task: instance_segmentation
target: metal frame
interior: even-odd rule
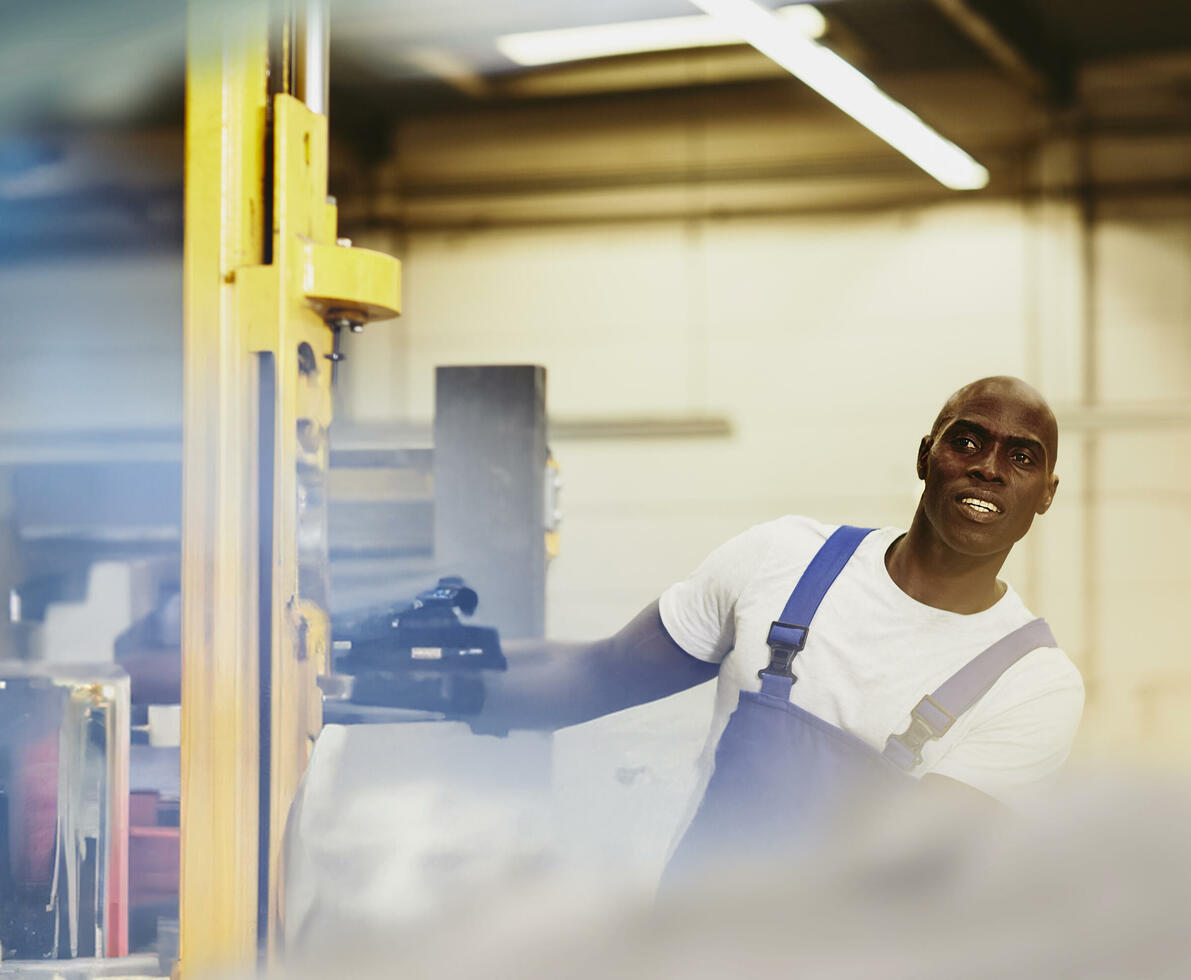
[[[388,256],[348,247],[336,241],[337,209],[327,195],[327,119],[286,92],[268,99],[269,11],[261,0],[224,5],[192,4],[189,19],[186,140],[182,608],[183,625],[180,973],[186,977],[215,969],[244,967],[275,955],[282,920],[280,854],[286,815],[322,721],[318,675],[327,670],[329,630],[321,596],[302,595],[299,588],[299,470],[315,487],[328,465],[326,434],[332,416],[331,379],[338,329],[397,315],[400,291],[399,264]]]

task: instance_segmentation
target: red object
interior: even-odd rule
[[[130,831],[130,843],[129,863],[130,881],[129,898],[131,907],[165,903],[177,899],[179,890],[180,835],[178,827],[132,827]]]
[[[111,803],[113,815],[111,833],[108,898],[106,912],[106,920],[108,924],[106,952],[107,957],[123,957],[128,955],[129,910],[128,887],[129,883],[128,810],[128,794],[124,792],[116,796]]]
[[[129,873],[129,908],[133,909],[176,901],[179,893],[180,843],[179,827],[173,826],[157,826],[159,797],[156,792],[131,793],[128,869]]]

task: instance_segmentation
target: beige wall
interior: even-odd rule
[[[548,617],[555,637],[593,637],[613,630],[728,535],[782,513],[801,511],[832,521],[905,525],[916,502],[914,449],[946,393],[973,376],[1005,372],[1030,378],[1052,398],[1064,421],[1059,501],[1012,557],[1005,571],[1033,607],[1048,618],[1089,681],[1085,749],[1187,755],[1191,670],[1183,663],[1180,597],[1189,593],[1183,553],[1191,546],[1191,500],[1188,496],[1191,382],[1191,203],[1170,197],[1102,203],[1097,210],[1088,264],[1079,206],[1061,199],[966,201],[846,213],[415,231],[376,243],[395,246],[406,266],[405,318],[352,339],[341,407],[355,419],[430,418],[434,364],[532,361],[548,366],[550,412],[557,417],[724,415],[733,423],[730,438],[553,441],[565,476],[563,552],[550,571]]]
[[[1076,200],[1046,197],[909,206],[868,212],[413,231],[398,239],[376,234],[374,243],[395,248],[405,262],[407,312],[402,320],[351,339],[342,398],[343,415],[361,420],[430,417],[436,363],[527,361],[546,364],[552,417],[724,415],[734,430],[729,438],[552,441],[565,476],[563,546],[548,579],[548,632],[559,638],[597,637],[615,629],[731,534],[785,512],[808,513],[829,521],[906,525],[917,501],[914,450],[946,394],[969,379],[991,373],[1021,374],[1046,391],[1061,415],[1060,492],[1055,505],[1011,556],[1004,573],[1053,629],[1086,677],[1089,701],[1075,759],[1191,758],[1191,670],[1185,661],[1182,618],[1191,583],[1185,556],[1191,549],[1191,286],[1191,202],[1183,196],[1100,204],[1089,226]],[[685,810],[710,710],[710,689],[697,690],[562,733],[554,744],[559,806],[579,852],[651,882]]]
[[[730,534],[788,511],[835,521],[904,525],[917,499],[913,451],[946,393],[974,376],[1008,371],[1036,382],[1057,405],[1063,430],[1058,502],[1011,558],[1004,573],[1047,619],[1088,680],[1089,704],[1078,753],[1186,760],[1191,753],[1191,670],[1184,661],[1183,598],[1191,592],[1184,556],[1191,545],[1191,193],[1191,142],[1185,134],[1136,129],[1087,140],[1037,142],[1038,115],[983,91],[983,108],[964,123],[996,177],[991,194],[969,197],[942,192],[816,104],[792,97],[759,109],[754,90],[492,108],[406,121],[396,132],[394,157],[370,174],[371,193],[341,193],[344,234],[401,256],[406,270],[405,316],[346,339],[339,416],[362,422],[430,419],[435,364],[525,361],[547,365],[550,413],[557,418],[721,416],[731,421],[730,437],[553,440],[565,477],[563,551],[549,572],[548,621],[554,637],[596,637],[616,628]],[[0,361],[7,429],[177,425],[180,269],[176,256],[24,264],[0,270],[6,357]],[[624,827],[586,804],[622,792],[621,813],[652,821],[633,845],[655,857],[672,827],[683,775],[706,725],[706,691],[629,713],[560,739],[559,765],[584,772],[569,794],[590,824]],[[619,775],[643,768],[657,777],[627,792]],[[982,132],[970,126],[976,115],[996,123]],[[1098,189],[1081,199],[1080,173]]]
[[[1172,137],[1095,143],[1090,162],[1109,191],[1095,196],[1089,239],[1077,198],[1064,186],[1071,146],[1040,155],[1041,191],[799,213],[761,177],[742,179],[755,206],[771,195],[776,208],[720,217],[704,206],[717,191],[707,168],[731,168],[765,132],[752,111],[743,144],[724,135],[741,129],[732,104],[686,120],[707,138],[672,141],[673,171],[684,173],[680,201],[670,195],[656,155],[633,156],[634,139],[657,142],[648,124],[611,117],[619,176],[605,192],[615,220],[593,220],[588,185],[550,192],[550,216],[515,224],[483,209],[502,195],[468,174],[494,173],[499,126],[459,141],[472,118],[423,126],[414,144],[423,174],[454,145],[469,219],[458,225],[441,187],[405,231],[344,229],[360,242],[391,249],[406,263],[406,316],[348,339],[339,405],[343,417],[369,421],[430,418],[436,363],[533,361],[548,366],[550,411],[556,418],[723,416],[733,424],[729,438],[554,440],[566,480],[563,552],[550,571],[548,616],[554,636],[587,637],[612,631],[727,536],[789,510],[841,521],[906,523],[917,495],[911,462],[917,441],[946,392],[972,376],[1001,371],[1022,374],[1042,387],[1060,410],[1064,430],[1059,501],[1011,560],[1006,572],[1038,611],[1046,614],[1090,683],[1084,749],[1183,756],[1191,752],[1191,673],[1182,654],[1182,599],[1189,591],[1183,555],[1191,541],[1187,448],[1191,432],[1191,194],[1111,184],[1112,166],[1133,181],[1151,154],[1169,187]],[[9,263],[1,270],[3,430],[153,427],[179,423],[181,267],[175,254]],[[528,214],[556,174],[581,166],[582,154],[550,155],[549,126],[535,130],[535,174],[520,189]],[[592,173],[609,176],[612,158],[590,158]],[[584,121],[571,120],[554,135],[564,142]],[[770,145],[759,156],[780,170],[781,155]],[[783,138],[774,144],[807,156],[808,149]],[[628,218],[632,197],[644,216]]]
[[[1154,139],[1092,141],[1082,164],[1077,147],[1058,139],[997,173],[1034,176],[975,198],[943,193],[884,157],[868,170],[874,147],[815,115],[812,140],[791,140],[780,109],[770,119],[725,95],[656,130],[641,113],[665,114],[682,100],[575,117],[530,107],[532,146],[480,110],[453,120],[414,121],[368,197],[341,194],[344,234],[400,256],[405,269],[404,317],[345,338],[337,412],[346,422],[429,421],[436,364],[529,362],[547,365],[550,414],[557,419],[723,417],[732,434],[692,438],[553,438],[565,479],[562,554],[549,569],[547,617],[553,637],[586,639],[613,631],[731,534],[783,513],[800,511],[829,521],[905,525],[917,500],[914,451],[944,396],[967,380],[990,373],[1022,374],[1051,396],[1063,430],[1057,503],[1013,555],[1004,571],[1034,609],[1047,617],[1087,680],[1089,700],[1076,758],[1155,758],[1186,763],[1191,755],[1191,669],[1185,661],[1184,606],[1191,587],[1191,331],[1191,193],[1175,182],[1169,137],[1158,139],[1161,187],[1143,179]],[[167,254],[30,262],[1,268],[3,430],[174,427],[180,418],[180,261]],[[710,712],[709,687],[560,733],[554,744],[558,810],[576,848],[650,882],[683,815]],[[1100,190],[1083,200],[1072,180],[1088,167]],[[1183,167],[1191,172],[1191,141],[1183,136]],[[560,148],[582,130],[581,150]]]
[[[1187,554],[1191,548],[1191,417],[1187,412],[1191,384],[1191,202],[1187,197],[1113,203],[1101,209],[1096,236],[1096,274],[1092,296],[1098,312],[1095,379],[1104,407],[1134,410],[1108,414],[1103,429],[1085,445],[1086,557],[1092,570],[1086,613],[1087,627],[1098,635],[1084,638],[1094,699],[1085,728],[1088,742],[1107,751],[1109,742],[1184,760],[1191,754],[1191,666],[1185,652],[1183,617],[1191,586]]]
[[[551,571],[551,627],[556,635],[590,636],[613,629],[729,534],[792,509],[836,520],[907,521],[917,493],[912,464],[917,443],[945,394],[967,378],[989,372],[1029,373],[1023,245],[1029,231],[1022,207],[996,204],[802,219],[748,219],[413,234],[406,240],[407,314],[400,322],[353,339],[345,376],[345,412],[360,419],[376,419],[390,408],[371,385],[388,388],[378,364],[402,372],[404,407],[412,417],[430,417],[434,365],[453,361],[535,361],[548,366],[550,413],[557,417],[724,415],[733,423],[730,439],[556,441],[566,481],[564,552]]]

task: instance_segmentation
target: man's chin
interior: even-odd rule
[[[948,528],[946,533],[942,535],[944,543],[953,551],[966,557],[980,560],[991,559],[999,557],[1004,559],[1024,534],[1015,536],[1004,533],[1006,529],[988,525],[971,524],[964,526]]]

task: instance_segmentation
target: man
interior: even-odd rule
[[[914,706],[991,645],[1034,620],[1016,593],[997,576],[1013,546],[1051,505],[1056,491],[1057,424],[1041,394],[1017,378],[992,376],[967,385],[950,396],[917,453],[917,471],[924,489],[909,529],[883,528],[864,536],[826,592],[792,664],[789,704],[880,753],[890,736],[908,730]],[[493,683],[485,712],[499,726],[557,728],[674,693],[719,675],[709,746],[718,743],[734,710],[762,686],[757,674],[771,662],[766,640],[792,589],[834,529],[807,518],[789,516],[752,528],[715,550],[688,579],[671,587],[615,636],[591,644],[529,644],[509,651],[510,671]],[[998,798],[1056,771],[1069,752],[1084,704],[1082,680],[1067,656],[1048,639],[1006,668],[970,709],[920,747],[908,773],[938,787],[966,786]]]

